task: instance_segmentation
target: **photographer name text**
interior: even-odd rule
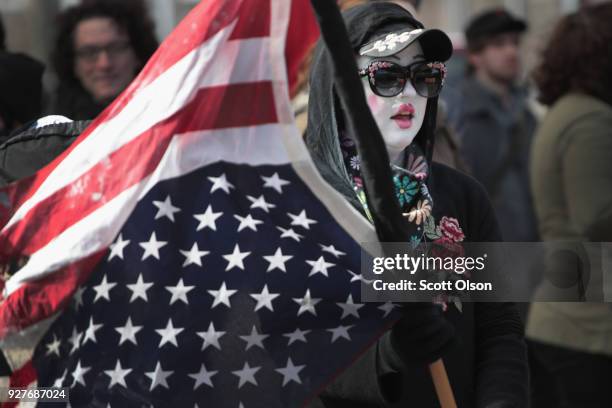
[[[397,282],[388,282],[378,279],[373,281],[373,288],[377,291],[450,291],[454,290],[459,291],[493,291],[493,284],[489,282],[473,282],[467,279],[451,280],[436,282],[430,282],[426,280],[420,280],[417,282],[404,279]]]

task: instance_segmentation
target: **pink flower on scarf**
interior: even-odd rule
[[[454,242],[462,242],[465,236],[461,228],[457,219],[445,216],[440,220],[440,228],[443,235]]]

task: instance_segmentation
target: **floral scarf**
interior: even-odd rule
[[[403,215],[414,226],[409,241],[415,249],[420,243],[432,242],[448,250],[449,254],[456,256],[464,251],[459,244],[465,237],[457,219],[445,216],[437,224],[433,214],[433,201],[426,183],[430,170],[427,160],[419,147],[414,143],[408,147],[405,153],[405,164],[404,168],[391,163],[395,195]],[[361,172],[359,158],[354,140],[346,134],[340,134],[340,144],[345,166],[352,182],[354,190],[368,218],[372,222],[372,217],[368,207]],[[448,302],[453,302],[460,311],[461,305],[459,298],[452,295],[433,300],[438,303],[446,310]]]
[[[435,223],[432,213],[433,207],[433,200],[428,190],[426,182],[429,172],[429,166],[419,147],[414,144],[407,148],[405,168],[392,164],[391,166],[396,197],[403,215],[416,227],[415,231],[409,239],[412,244],[417,245],[422,242],[432,241],[441,237],[441,231],[436,232]],[[345,165],[351,179],[356,194],[363,207],[368,219],[372,220],[367,204],[360,167],[360,162],[355,143],[353,139],[343,133],[340,140],[341,148]]]

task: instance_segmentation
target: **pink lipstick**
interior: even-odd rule
[[[401,104],[398,108],[396,112],[390,119],[394,120],[400,129],[409,129],[412,125],[412,121],[414,117],[415,110],[412,104]]]

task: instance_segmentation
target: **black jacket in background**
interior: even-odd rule
[[[50,162],[69,146],[91,122],[87,121],[78,121],[76,122],[54,124],[38,128],[29,129],[12,135],[6,142],[0,145],[0,187],[4,186],[10,182],[30,176]]]
[[[0,51],[0,121],[4,123],[0,125],[0,145],[6,140],[11,131],[21,125],[39,117],[42,109],[43,89],[42,78],[45,67],[42,63],[25,54]]]
[[[112,101],[112,99],[104,103],[99,103],[95,102],[89,93],[84,90],[81,86],[61,84],[55,92],[51,105],[47,112],[50,115],[60,115],[68,117],[74,120],[91,120],[98,116]]]

